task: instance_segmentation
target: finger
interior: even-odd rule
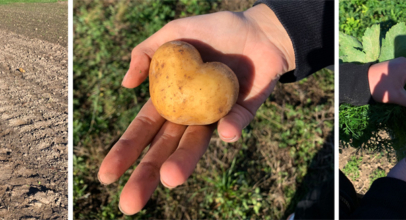
[[[187,179],[192,173],[196,165],[206,150],[208,146],[211,136],[215,128],[215,125],[210,125],[206,126],[189,126],[186,130],[179,144],[179,146],[176,150],[164,163],[161,168],[160,173],[161,181],[163,185],[169,188],[173,188],[184,183]]]
[[[132,52],[130,65],[129,69],[125,75],[122,82],[122,86],[128,88],[134,88],[140,85],[147,78],[149,71],[149,66],[151,59],[152,55],[147,55],[151,53],[152,52],[148,52],[144,50],[146,49],[141,49],[138,46],[134,48]]]
[[[147,77],[149,72],[149,66],[153,55],[158,48],[163,44],[169,41],[175,40],[177,36],[175,27],[174,22],[170,22],[154,34],[152,35],[134,48],[131,54],[131,60],[129,69],[125,76],[121,85],[127,88],[134,88],[141,84]]]
[[[186,128],[186,126],[175,124],[167,121],[155,137],[148,152],[134,171],[121,192],[119,206],[121,211],[125,214],[132,215],[140,211],[145,205],[155,190],[159,183],[159,169],[166,159],[171,155],[178,145],[181,138]]]
[[[263,81],[269,82],[262,91],[251,92],[251,94],[247,94],[242,100],[241,94],[238,100],[229,113],[218,122],[218,129],[219,135],[222,140],[226,142],[235,142],[240,138],[242,130],[252,121],[255,116],[256,112],[260,106],[264,103],[267,98],[274,89],[278,81],[279,77],[273,78],[267,78]],[[251,95],[252,93],[257,95],[253,96]],[[261,74],[266,72],[262,71]]]
[[[244,128],[249,124],[254,117],[253,113],[248,110],[240,105],[236,104],[231,110],[228,114],[219,121],[218,125],[218,129],[219,135],[222,140],[226,142],[234,142],[238,140],[240,138],[243,127]]]
[[[165,121],[158,113],[150,100],[148,100],[136,117],[132,122],[124,133],[107,155],[103,161],[99,170],[98,177],[101,183],[105,184],[109,184],[117,180],[135,161],[139,156],[143,150],[151,141],[158,132]]]

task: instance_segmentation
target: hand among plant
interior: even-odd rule
[[[270,8],[261,4],[245,11],[237,13],[223,12],[191,17],[172,21],[133,49],[130,67],[121,84],[127,88],[133,88],[139,85],[147,78],[151,59],[157,48],[168,41],[177,40],[183,40],[195,46],[202,56],[203,62],[218,61],[224,63],[232,69],[239,79],[240,89],[239,96],[236,104],[227,115],[218,122],[217,127],[221,140],[228,142],[234,142],[239,139],[243,128],[248,125],[255,115],[257,110],[274,89],[280,75],[296,68],[293,47],[287,33]],[[113,147],[102,163],[98,175],[100,181],[104,184],[110,184],[116,181],[137,160],[144,148],[150,145],[149,151],[137,166],[121,193],[119,206],[122,212],[129,215],[139,212],[147,202],[160,182],[168,188],[173,188],[184,183],[192,173],[196,165],[208,146],[215,125],[199,126],[182,126],[167,121],[158,114],[150,99],[144,106],[119,140]]]
[[[400,57],[392,60],[386,61],[372,65],[368,72],[368,77],[369,81],[370,89],[373,99],[377,102],[386,103],[391,103],[406,106],[406,91],[404,87],[406,83],[406,58]]]

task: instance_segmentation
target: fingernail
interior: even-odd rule
[[[102,185],[108,185],[106,184],[100,180],[100,175],[101,174],[97,173],[97,177],[99,181]]]
[[[130,70],[128,70],[126,74],[125,74],[122,82],[120,83],[123,84],[123,82],[129,79],[130,77],[130,73],[129,75]]]
[[[104,174],[103,177],[104,181],[103,182],[100,178],[100,174],[98,172],[97,177],[100,183],[104,185],[108,185],[115,181],[115,176],[114,176],[110,174]]]
[[[173,187],[168,185],[162,180],[161,181],[162,185],[169,189],[172,189],[177,187],[175,186]]]
[[[227,138],[223,136],[221,136],[221,139],[226,142],[233,142],[238,140],[238,137],[236,136],[230,137],[232,138]]]
[[[118,207],[120,211],[121,212],[125,215],[130,215],[128,214],[123,211],[122,210],[120,205],[119,203]]]

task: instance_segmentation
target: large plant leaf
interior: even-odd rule
[[[357,39],[353,37],[340,32],[339,35],[339,43],[340,59],[344,62],[364,62],[365,60],[365,54],[361,51],[362,47],[362,45]]]
[[[386,34],[385,39],[382,40],[382,44],[381,53],[379,58],[379,62],[380,62],[396,58],[397,57],[402,56],[406,57],[406,26],[404,22],[402,22],[393,26]]]
[[[361,48],[362,48],[362,44],[356,38],[349,35],[345,34],[341,32],[339,32],[339,39],[340,49],[343,49],[348,47]]]
[[[380,54],[380,50],[379,45],[380,45],[379,41],[380,31],[380,25],[374,25],[369,28],[367,28],[362,38],[363,42],[363,49],[365,53],[365,62],[372,62],[378,60],[379,54]]]

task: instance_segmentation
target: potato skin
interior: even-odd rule
[[[151,99],[159,114],[169,121],[177,124],[188,125],[202,125],[211,124],[217,121],[226,115],[231,109],[237,100],[239,89],[238,79],[230,68],[224,64],[219,62],[215,62],[203,63],[199,52],[191,45],[182,41],[172,41],[164,44],[156,51],[152,59],[149,70],[150,92]]]

